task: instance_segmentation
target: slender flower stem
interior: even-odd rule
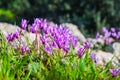
[[[21,39],[22,29],[20,32],[19,39],[20,37],[20,41],[18,42],[20,42],[19,47],[20,49],[22,42],[22,37]]]
[[[40,34],[36,33],[36,40],[35,38],[36,44],[37,54],[40,54],[39,47],[40,47],[39,40],[39,35]]]

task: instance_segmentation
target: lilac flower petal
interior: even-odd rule
[[[80,48],[77,53],[78,53],[79,58],[81,58],[84,52],[84,49],[82,48]]]
[[[77,46],[78,40],[75,36],[72,36],[71,39],[73,47],[74,48]]]
[[[98,58],[97,58],[95,53],[91,53],[90,56],[93,60],[95,64],[96,63],[98,62]]]
[[[97,32],[96,37],[96,39],[100,38],[100,34],[101,33]]]
[[[115,28],[112,27],[110,30],[112,30],[110,31],[114,33],[115,32]]]
[[[107,44],[111,44],[111,42],[112,42],[110,38],[105,38],[105,43]]]
[[[26,30],[27,25],[28,21],[26,19],[22,19],[21,24],[23,30]]]
[[[48,54],[52,54],[52,50],[49,45],[45,45],[44,51],[45,50]]]
[[[86,49],[90,47],[90,45],[89,41],[85,41],[83,45],[85,49]]]
[[[110,69],[110,73],[111,73],[113,77],[118,77],[116,76],[120,73],[120,69]]]
[[[106,27],[103,27],[102,29],[103,33],[107,33],[108,31]]]
[[[7,38],[8,42],[12,42],[15,38],[14,34],[13,33],[8,33],[6,36],[6,40]]]
[[[111,34],[113,36],[111,37],[116,37],[117,36],[116,32],[115,32]]]
[[[107,38],[111,36],[111,32],[106,32],[105,34],[104,32],[104,37]]]

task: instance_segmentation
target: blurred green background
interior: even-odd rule
[[[78,25],[80,30],[81,30],[83,34],[95,34],[97,30],[98,31],[101,31],[101,29],[103,26],[110,27],[117,27],[117,29],[120,25],[120,4],[119,6],[120,0],[0,0],[0,22],[8,22],[14,24],[20,25],[20,22],[22,18],[25,18],[29,20],[29,22],[32,22],[34,18],[38,17],[41,18],[46,18],[50,21],[52,21],[59,24],[65,22],[69,22]]]

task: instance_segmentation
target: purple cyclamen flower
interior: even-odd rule
[[[43,29],[46,24],[47,24],[46,19],[40,19],[40,29]]]
[[[55,41],[52,41],[50,45],[51,45],[52,49],[56,49],[57,45]]]
[[[43,36],[41,35],[40,34],[40,39],[43,45],[44,44],[46,43],[46,42]]]
[[[75,36],[72,36],[71,39],[73,47],[74,48],[77,46],[78,40]]]
[[[58,38],[54,41],[56,41],[57,45],[60,49],[63,47],[63,42],[62,38]]]
[[[22,43],[21,50],[22,55],[23,54],[28,51],[30,51],[29,47],[28,47],[23,44]]]
[[[117,35],[117,39],[120,39],[120,30]]]
[[[30,25],[30,31],[33,33],[37,33],[39,29],[39,28],[38,24],[34,23],[33,23],[31,27]]]
[[[41,31],[39,30],[40,28],[40,22],[41,22],[39,18],[37,18],[33,21],[35,22],[30,26],[30,31],[33,33],[38,33],[36,32]]]
[[[102,28],[103,33],[109,32],[108,31],[106,27],[105,27]]]
[[[50,25],[46,24],[44,24],[43,30],[45,34],[47,34],[50,28]]]
[[[111,44],[112,40],[109,38],[105,38],[105,43],[107,44]]]
[[[85,41],[83,45],[84,47],[84,49],[86,49],[90,47],[90,45],[89,41]]]
[[[115,28],[112,27],[110,30],[112,30],[110,31],[114,33],[115,32]]]
[[[98,61],[98,58],[97,58],[95,53],[91,53],[90,56],[94,62],[95,63],[99,62]]]
[[[82,48],[80,48],[77,53],[78,53],[78,57],[81,58],[84,52],[84,49]]]
[[[120,69],[110,69],[110,73],[111,73],[113,77],[118,77],[116,76],[120,73]]]
[[[6,36],[6,39],[9,41],[7,42],[12,42],[15,38],[12,33],[8,33]]]
[[[46,44],[44,49],[48,54],[52,54],[52,50],[50,46],[47,44]]]
[[[117,36],[116,32],[112,32],[114,33],[111,33],[112,37],[116,37]]]
[[[21,52],[23,55],[26,51],[26,50],[24,46],[22,46],[21,48]]]
[[[13,34],[13,37],[18,38],[20,34],[20,29],[16,29],[18,30]]]
[[[100,38],[100,34],[101,33],[97,32],[96,37],[96,39]]]
[[[34,23],[40,25],[41,21],[39,18],[35,18],[34,21]]]
[[[70,48],[70,44],[68,41],[64,42],[63,46],[65,46],[61,48],[67,53],[69,52]]]
[[[106,32],[105,34],[104,32],[104,37],[107,38],[111,36],[111,32]]]
[[[26,29],[28,22],[26,19],[22,19],[21,24],[23,30],[27,30]]]

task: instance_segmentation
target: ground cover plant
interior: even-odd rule
[[[118,80],[120,79],[119,72],[120,74],[120,70],[119,68],[115,68],[111,66],[111,61],[104,66],[98,65],[97,62],[99,60],[96,56],[96,54],[92,52],[92,49],[91,44],[89,41],[85,41],[85,42],[81,44],[84,45],[77,50],[79,51],[75,51],[76,46],[80,44],[82,42],[79,42],[75,36],[71,34],[70,30],[60,25],[56,25],[53,27],[48,24],[46,20],[47,19],[43,19],[35,18],[33,23],[29,27],[28,24],[29,21],[22,19],[21,26],[22,29],[15,30],[17,31],[13,33],[9,33],[6,35],[2,35],[4,34],[0,33],[0,80],[114,80],[114,79]],[[35,40],[31,43],[30,41],[26,39],[26,41],[22,40],[22,37],[24,37],[24,31],[27,29],[31,32],[36,36]],[[13,44],[16,44],[16,47],[13,47]],[[13,43],[16,42],[18,43]]]

